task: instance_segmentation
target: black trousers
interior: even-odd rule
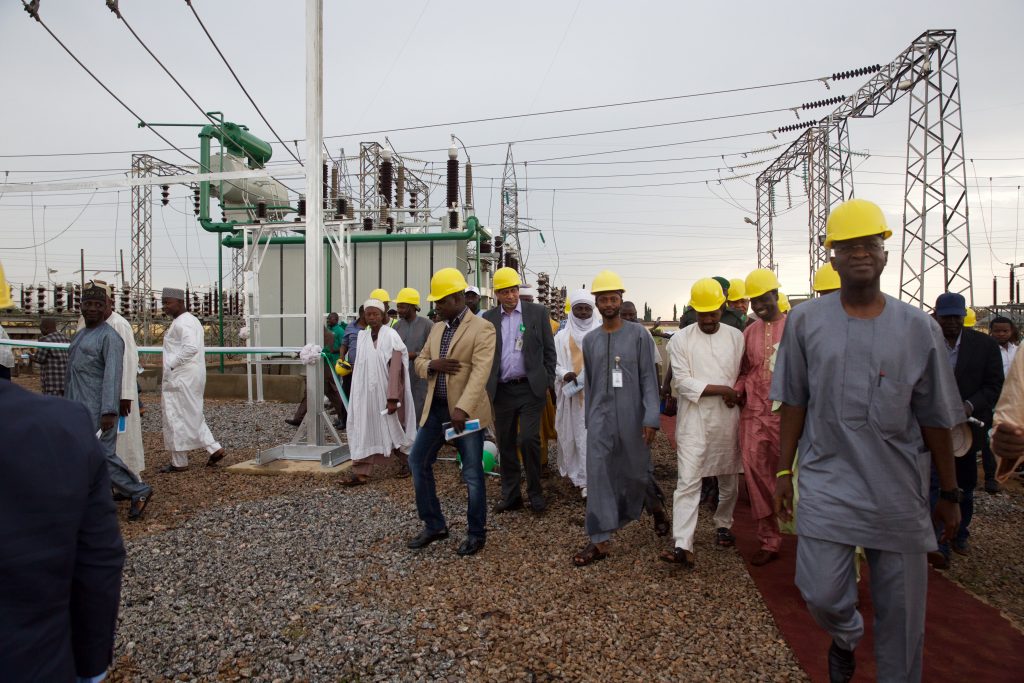
[[[524,469],[528,496],[531,501],[544,501],[541,483],[540,424],[547,396],[536,397],[527,382],[516,383],[499,383],[495,392],[494,403],[496,435],[500,457],[502,493],[503,501],[513,503],[522,499],[520,483]],[[522,454],[522,468],[519,462],[518,453]]]

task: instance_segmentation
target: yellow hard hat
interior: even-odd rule
[[[410,304],[416,306],[420,306],[420,293],[415,289],[407,287],[400,290],[397,295],[395,303],[398,304]]]
[[[571,304],[570,300],[567,299],[564,306],[564,311],[567,316],[571,311]]]
[[[966,310],[967,314],[964,319],[963,325],[967,328],[974,328],[977,322],[977,317],[976,313],[973,308],[967,306]]]
[[[451,294],[467,290],[468,285],[463,275],[458,269],[449,267],[439,270],[432,276],[430,285],[431,289],[428,297],[428,301],[433,302],[437,301]]]
[[[743,279],[739,278],[729,279],[728,300],[731,301],[738,301],[746,298],[745,283]]]
[[[760,296],[770,291],[779,289],[781,286],[774,272],[768,269],[758,269],[751,272],[745,280],[744,285],[746,297],[752,299]]]
[[[517,286],[521,286],[522,282],[519,273],[514,269],[510,267],[502,267],[495,272],[492,283],[493,289],[497,291]]]
[[[386,290],[381,288],[373,289],[368,298],[371,299],[375,299],[380,301],[383,303],[387,303],[391,301],[390,296]]]
[[[826,263],[815,272],[813,279],[813,288],[816,293],[829,292],[840,289],[841,282],[838,274],[830,263]]]
[[[0,264],[0,309],[8,308],[13,305],[10,287],[6,279],[2,264]]]
[[[619,275],[612,271],[608,270],[604,270],[599,273],[592,282],[591,292],[594,294],[617,291],[624,293],[625,289],[622,281]]]
[[[789,302],[788,298],[783,292],[779,291],[778,294],[778,308],[781,313],[785,313],[791,310],[791,306]]]
[[[826,236],[824,244],[826,249],[831,248],[834,241],[841,241],[880,234],[884,240],[892,236],[892,232],[888,227],[884,216],[880,208],[872,202],[862,199],[850,199],[838,205],[829,215],[826,225]]]
[[[714,279],[710,278],[703,278],[694,283],[691,289],[691,296],[689,304],[694,310],[700,313],[706,313],[720,309],[725,302],[726,298],[720,283]]]
[[[334,369],[335,373],[340,377],[344,377],[351,374],[353,367],[351,363],[344,359],[339,359],[336,363]]]

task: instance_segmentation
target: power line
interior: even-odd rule
[[[145,43],[139,36],[130,24],[123,16],[119,8],[119,0],[106,0],[106,5],[125,26],[136,40],[191,102],[196,108],[202,116],[214,123],[218,123],[214,118],[209,115],[203,107],[201,107],[195,99]]]
[[[129,106],[120,98],[83,63],[56,35],[46,24],[39,15],[38,10],[38,3],[29,4],[23,0],[23,6],[28,14],[38,22],[47,32],[83,70],[113,98],[136,119],[139,124],[149,130],[166,144],[186,158],[198,165],[200,162],[175,145],[161,133],[155,129],[147,125],[145,121]],[[244,189],[230,181],[222,181],[240,190]],[[170,71],[165,70],[170,76]],[[177,80],[174,81],[181,87]],[[289,187],[281,183],[285,188]],[[113,0],[115,4],[117,0]]]
[[[532,160],[527,160],[531,164],[537,166],[576,166],[599,165],[621,165],[636,164],[659,163],[677,161],[696,160],[737,156],[745,158],[750,155],[762,154],[779,149],[787,145],[783,143],[744,151],[728,152],[703,155],[649,159],[572,162],[547,162]],[[503,166],[503,163],[493,162],[495,163],[475,163],[474,167]]]
[[[329,139],[421,130],[436,128],[491,122],[577,112],[671,101],[774,88],[816,82],[822,78],[810,78],[766,84],[661,97],[549,110],[540,112],[514,114],[455,121],[349,133],[325,136],[325,139]]]
[[[35,249],[44,245],[58,238],[68,231],[72,227],[84,213],[91,203],[91,197],[90,202],[86,203],[78,214],[65,228],[55,235],[39,243],[28,246],[16,247],[12,247],[0,246],[0,250],[16,250]],[[33,235],[34,233],[34,209],[33,211]],[[34,274],[33,279],[36,279]]]
[[[729,119],[749,117],[782,112],[791,110],[785,107],[775,109],[755,111],[736,114],[720,115],[687,120],[667,122],[593,131],[589,131],[530,138],[483,143],[465,146],[468,150],[488,147],[501,146],[558,140],[595,135],[626,132],[698,123],[719,121]],[[408,154],[427,153],[444,151],[448,148],[432,148],[432,149],[410,150]]]
[[[250,102],[262,120],[278,141],[300,165],[303,165],[301,159],[287,146],[273,127],[242,83],[236,73],[215,41],[196,11],[190,0],[184,0],[192,12],[203,31],[242,91]]]

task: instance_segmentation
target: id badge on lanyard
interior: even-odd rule
[[[614,368],[612,371],[612,388],[623,388],[623,373],[620,364],[621,357],[615,356],[614,360],[615,364]]]
[[[525,325],[521,323],[518,329],[519,334],[516,338],[514,345],[514,350],[517,352],[522,352],[524,343],[523,339],[523,335],[525,331]]]

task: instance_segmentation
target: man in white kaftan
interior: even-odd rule
[[[582,495],[586,498],[586,438],[582,341],[588,332],[601,326],[601,317],[594,315],[594,298],[588,291],[581,289],[572,293],[570,300],[571,310],[565,327],[556,334],[554,340],[556,355],[555,387],[557,398],[555,426],[558,437],[560,474],[569,478],[573,485],[581,489]]]
[[[203,415],[203,403],[206,378],[204,333],[201,323],[185,309],[183,289],[165,288],[162,295],[164,313],[175,318],[165,332],[163,342],[163,378],[161,398],[165,449],[170,453],[172,463],[161,472],[180,472],[188,467],[188,450],[204,449],[211,455],[206,465],[213,466],[225,456],[225,451],[212,435]]]
[[[738,377],[744,349],[744,336],[734,327],[721,324],[722,308],[725,304],[725,294],[713,279],[707,278],[694,284],[690,305],[697,311],[697,324],[683,328],[672,337],[667,346],[672,372],[672,384],[678,397],[677,426],[676,430],[678,477],[673,503],[673,525],[674,547],[662,558],[692,567],[694,542],[703,477],[717,477],[719,489],[718,505],[714,516],[716,546],[733,546],[736,540],[731,531],[738,490],[738,473],[743,469],[738,440],[739,411],[734,386]]]
[[[386,317],[385,303],[370,298],[363,305],[367,327],[360,331],[357,344],[359,351],[352,374],[352,387],[346,428],[352,465],[352,476],[343,483],[351,486],[367,483],[374,466],[382,463],[394,453],[402,464],[402,476],[408,476],[407,457],[415,438],[416,428],[416,415],[409,374],[408,350],[399,333],[385,323]]]

